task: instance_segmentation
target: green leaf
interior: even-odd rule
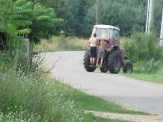
[[[29,34],[31,33],[31,29],[29,28],[24,29],[18,30],[18,35],[22,35]]]

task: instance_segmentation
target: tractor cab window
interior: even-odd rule
[[[119,31],[115,30],[114,31],[114,36],[115,40],[119,40]]]
[[[107,28],[93,28],[92,34],[92,36],[94,32],[95,33],[97,34],[97,38],[102,39],[100,38],[109,39],[109,29]]]
[[[108,40],[109,38],[109,29],[102,29],[101,39],[102,38]]]
[[[119,40],[119,31],[114,29],[111,29],[110,32],[110,39],[117,40]]]
[[[101,38],[102,30],[101,28],[97,28],[96,32],[97,36],[97,38],[101,39],[99,38]]]
[[[96,33],[97,28],[93,28],[92,35],[91,35],[92,37],[94,33]]]
[[[93,28],[92,35],[93,37],[93,33],[96,33],[98,39],[104,38],[106,40],[110,39],[117,40],[118,42],[119,38],[119,31],[115,29],[109,28],[95,28],[97,27]]]

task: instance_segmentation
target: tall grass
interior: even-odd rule
[[[58,37],[52,37],[51,39],[47,40],[42,40],[40,44],[36,45],[35,49],[38,51],[45,52],[63,51],[71,51],[86,50],[88,42],[88,40],[86,39],[74,37],[67,37],[62,36]]]
[[[0,63],[0,90],[1,88],[0,97],[0,120],[7,121],[12,121],[17,119],[25,121],[31,120],[35,120],[37,122],[46,121],[51,122],[49,121],[56,122],[74,122],[79,121],[79,122],[84,120],[83,113],[83,112],[77,109],[75,104],[73,100],[64,97],[63,93],[58,90],[58,86],[56,82],[52,82],[44,77],[38,72],[35,72],[34,76],[33,73],[29,73],[24,75],[20,69],[16,71],[16,69],[14,66],[14,60],[7,60],[5,61],[1,60]],[[4,59],[3,56],[1,56],[1,59]],[[5,59],[11,59],[9,58],[5,57],[7,58]]]
[[[163,61],[163,48],[159,46],[158,41],[157,37],[156,39],[156,35],[155,33],[147,34],[143,33],[145,32],[134,32],[131,36],[130,38],[123,38],[123,41],[122,46],[126,49],[127,55],[132,62],[134,66],[134,72],[145,73],[149,73],[156,72],[161,67],[163,67],[163,66],[161,62]]]
[[[55,80],[51,79],[44,74],[39,71],[24,73],[24,69],[21,68],[17,69],[14,65],[16,61],[10,57],[4,54],[0,54],[1,58],[0,63],[0,91],[1,89],[0,96],[0,121],[4,122],[8,121],[25,122],[78,122],[96,122],[94,121],[103,122],[123,122],[125,121],[106,119],[98,117],[91,114],[85,114],[84,111],[85,108],[81,105],[85,102],[84,98],[89,98],[87,97],[83,97],[82,104],[78,104],[81,102],[81,99],[77,100],[82,94],[82,93],[67,86],[62,84]],[[111,105],[113,106],[122,107],[115,105]],[[128,112],[125,109],[124,112]],[[132,110],[131,113],[135,113]],[[95,96],[94,99],[96,101]],[[86,96],[86,94],[83,95]],[[99,103],[100,106],[100,100]]]
[[[13,58],[4,53],[0,53],[0,87],[1,92],[0,93],[0,121],[4,122],[9,121],[23,122],[21,121],[30,122],[34,122],[32,121],[39,122],[96,122],[94,121],[101,122],[123,122],[119,120],[114,120],[97,117],[91,114],[85,114],[84,111],[86,109],[98,111],[106,111],[118,113],[143,114],[145,113],[135,111],[127,110],[113,103],[102,100],[93,96],[89,96],[76,90],[72,90],[72,88],[65,88],[63,84],[58,83],[58,81],[50,79],[40,72],[38,68],[37,71],[34,65],[34,70],[28,70],[28,63],[25,56],[21,54]],[[71,50],[85,50],[87,47],[87,39],[82,39],[69,37],[65,38],[61,37],[53,37],[50,41],[44,40],[36,49],[42,51],[46,51]],[[38,63],[36,60],[33,64]]]

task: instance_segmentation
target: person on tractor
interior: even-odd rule
[[[98,43],[98,39],[96,37],[96,33],[92,34],[94,35],[89,39],[88,45],[90,46],[90,67],[94,67],[95,66],[96,54],[97,47]]]
[[[104,39],[102,37],[101,40],[99,43],[99,49],[96,63],[96,67],[98,67],[99,58],[100,59],[101,59],[100,63],[100,67],[102,67],[104,56],[105,55],[106,43]]]

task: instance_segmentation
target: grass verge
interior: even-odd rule
[[[140,112],[137,113],[133,111],[127,110],[113,103],[108,102],[96,97],[88,95],[59,82],[55,80],[49,78],[45,75],[38,73],[32,74],[27,76],[21,75],[17,72],[14,71],[14,69],[5,70],[1,66],[0,75],[1,75],[0,82],[0,90],[1,88],[0,97],[0,120],[5,121],[26,121],[33,122],[31,121],[42,122],[47,122],[51,121],[56,122],[109,122],[124,122],[126,121],[106,119],[94,116],[95,115],[84,113],[84,110],[88,110],[104,111],[122,113],[145,114]]]
[[[49,78],[45,75],[39,72],[35,72],[34,74],[23,75],[21,71],[15,72],[14,68],[5,69],[4,65],[0,67],[0,90],[1,88],[0,97],[0,121],[14,121],[21,122],[19,121],[31,122],[35,121],[36,122],[88,122],[124,122],[126,121],[116,120],[106,119],[94,116],[95,115],[84,113],[84,110],[89,106],[89,102],[83,99],[88,99],[89,96],[78,91],[55,80]],[[95,109],[91,105],[90,110],[102,110],[104,109],[99,109],[100,106]],[[96,100],[94,97],[90,102]],[[96,104],[104,104],[100,102]],[[83,95],[84,96],[78,96]]]
[[[140,80],[147,81],[160,84],[163,84],[163,69],[161,68],[156,71],[152,73],[138,73],[134,72],[130,74],[123,73],[121,72],[120,74],[128,77]]]
[[[78,103],[78,107],[83,110],[99,111],[108,112],[116,113],[129,114],[146,115],[148,114],[143,112],[137,111],[129,110],[115,103],[107,101],[101,98],[90,95],[87,94],[71,87],[66,85],[67,84],[63,84],[59,82],[57,83],[60,84],[60,89],[64,89],[63,92],[64,92],[66,97],[69,97],[71,94],[71,99],[75,101],[75,103]]]
[[[34,72],[30,72],[24,73],[25,69],[21,68],[24,65],[20,65],[20,68],[17,68],[16,66],[17,59],[14,59],[2,53],[0,63],[0,90],[1,88],[0,97],[0,121],[4,122],[9,121],[23,122],[21,121],[30,122],[34,122],[32,121],[39,122],[109,122],[125,122],[120,120],[114,120],[97,117],[89,113],[85,113],[80,104],[77,103],[81,101],[75,100],[74,90],[71,90],[72,88],[62,84],[54,79],[49,79],[47,75],[44,74],[38,70]]]

